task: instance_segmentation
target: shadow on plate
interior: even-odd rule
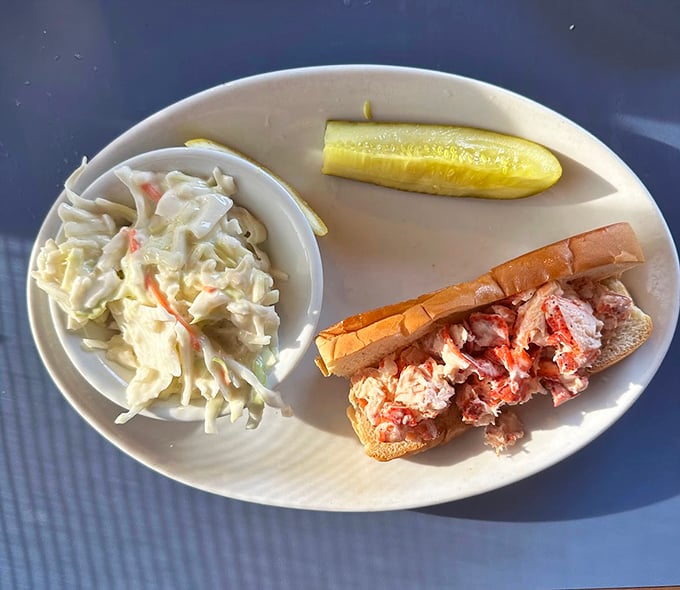
[[[483,428],[471,428],[456,439],[444,446],[404,459],[414,463],[436,467],[445,467],[457,464],[468,459],[489,451],[489,447],[483,443]],[[525,452],[523,444],[517,443],[517,445],[505,451],[500,459],[515,456]],[[520,442],[525,443],[531,440],[531,433],[527,432]]]
[[[524,453],[526,444],[531,440],[532,433],[551,430],[561,426],[580,426],[587,412],[606,409],[615,406],[615,399],[611,403],[599,402],[588,397],[587,391],[581,396],[558,408],[554,408],[550,396],[546,395],[538,395],[533,398],[530,403],[514,408],[525,426],[525,435],[515,446],[502,453],[500,460],[507,457],[512,457]],[[490,449],[483,443],[483,428],[472,428],[457,439],[442,447],[406,459],[420,464],[440,467],[453,465]],[[588,410],[582,407],[588,405]]]
[[[350,437],[354,436],[353,430],[346,416],[348,383],[345,379],[337,377],[324,377],[314,364],[314,357],[317,353],[316,347],[312,345],[301,362],[300,366],[285,380],[280,389],[283,397],[292,407],[295,417],[323,431],[333,434]],[[301,367],[313,367],[303,371]]]
[[[540,207],[545,206],[553,207],[557,205],[578,205],[594,201],[617,192],[615,187],[592,169],[580,162],[553,149],[553,152],[559,160],[563,170],[562,176],[553,188],[548,190],[544,195],[540,194],[521,200],[523,205]],[[513,205],[512,200],[508,204]]]
[[[584,449],[536,475],[497,490],[455,502],[417,509],[418,512],[437,516],[487,521],[520,522],[562,521],[589,518],[633,510],[667,500],[680,495],[680,463],[677,458],[680,451],[680,432],[677,427],[678,411],[671,365],[667,364],[663,366],[643,395],[619,421]],[[470,450],[470,444],[466,440],[456,452],[458,458],[463,459]],[[680,343],[676,335],[675,345],[670,348],[677,351]]]

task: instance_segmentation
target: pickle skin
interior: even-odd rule
[[[324,141],[322,173],[407,191],[449,196],[506,199],[524,198],[541,192],[554,185],[561,177],[562,169],[558,159],[547,148],[525,139],[476,128],[428,124],[328,121]]]

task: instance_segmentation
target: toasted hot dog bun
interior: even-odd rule
[[[644,262],[643,253],[632,227],[627,223],[617,223],[585,232],[540,248],[501,264],[474,280],[461,283],[419,297],[352,316],[320,332],[315,340],[319,353],[316,362],[323,374],[349,377],[361,369],[376,365],[383,357],[416,341],[438,325],[462,321],[472,312],[529,289],[536,289],[548,281],[584,278],[606,281],[608,287],[620,293],[630,295],[618,277],[629,268]],[[462,422],[456,403],[435,419],[439,434],[434,440],[391,443],[380,442],[375,431],[363,412],[356,408],[355,400],[350,399],[351,404],[347,412],[356,433],[370,456],[382,461],[417,453],[442,444],[465,432],[469,427]],[[604,370],[630,354],[647,340],[652,330],[652,320],[635,306],[628,319],[605,344],[591,372]]]
[[[590,373],[597,373],[615,364],[639,348],[649,337],[652,331],[652,319],[637,306],[633,306],[627,320],[619,326],[603,347],[600,355],[590,369]],[[625,286],[619,279],[609,278],[602,281],[607,287],[614,291],[632,298]]]

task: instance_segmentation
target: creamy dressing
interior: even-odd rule
[[[249,429],[258,425],[265,404],[282,409],[285,414],[291,413],[277,392],[265,388],[266,375],[277,359],[279,318],[274,308],[279,298],[268,256],[260,247],[268,232],[250,212],[232,202],[236,188],[233,178],[216,169],[208,181],[178,172],[156,173],[122,167],[114,172],[131,194],[135,207],[128,207],[103,198],[87,201],[70,189],[79,171],[64,185],[68,200],[58,207],[63,229],[57,238],[48,240],[39,254],[33,277],[66,314],[68,330],[77,330],[93,322],[109,328],[113,335],[105,341],[84,341],[92,349],[104,350],[107,358],[133,371],[125,391],[129,410],[115,420],[122,424],[158,400],[171,399],[184,406],[199,401],[205,405],[205,431],[214,432],[217,415],[230,414],[232,423],[247,411]]]

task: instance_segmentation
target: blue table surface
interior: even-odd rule
[[[570,588],[680,584],[680,398],[674,370],[680,351],[677,335],[664,364],[645,393],[626,415],[597,440],[567,460],[520,483],[470,499],[423,509],[382,513],[330,513],[274,508],[218,497],[181,485],[145,468],[104,440],[70,408],[43,368],[29,332],[24,292],[28,257],[35,235],[63,180],[85,154],[94,154],[129,127],[157,110],[205,88],[253,74],[301,66],[349,63],[380,63],[436,69],[487,81],[523,94],[567,116],[603,140],[635,171],[655,198],[674,235],[680,237],[680,2],[579,1],[307,0],[202,1],[4,0],[0,20],[0,172],[3,208],[0,229],[0,588],[515,588]]]

